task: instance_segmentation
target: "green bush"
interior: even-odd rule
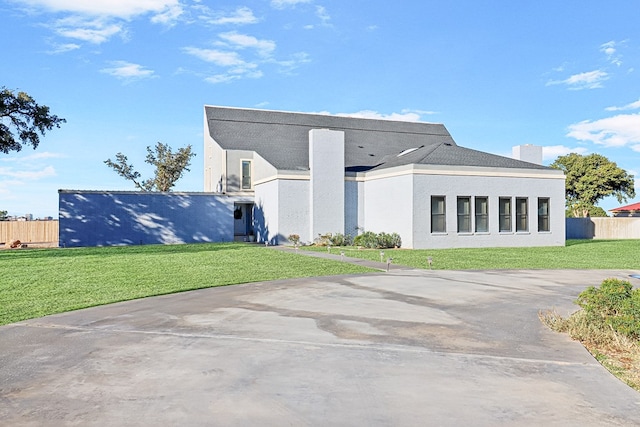
[[[341,233],[328,233],[324,234],[319,234],[314,243],[318,246],[349,246],[353,244],[353,238],[349,235],[345,235]]]
[[[634,289],[628,281],[610,278],[603,281],[599,288],[589,287],[579,295],[576,303],[584,310],[587,321],[597,325],[609,327],[619,333],[632,339],[640,339],[640,289]]]
[[[393,248],[401,246],[401,237],[396,233],[389,234],[384,232],[377,234],[371,231],[367,231],[355,237],[353,244],[359,246],[366,248]]]

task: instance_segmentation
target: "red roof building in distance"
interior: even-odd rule
[[[610,210],[614,217],[640,217],[640,202],[633,204],[616,208]]]

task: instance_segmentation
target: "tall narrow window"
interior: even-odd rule
[[[538,198],[538,232],[550,232],[549,213],[549,198]]]
[[[529,231],[528,222],[528,198],[516,198],[516,232],[525,232]]]
[[[470,197],[457,197],[457,229],[458,233],[471,233],[471,224],[470,201]]]
[[[431,233],[442,233],[446,232],[446,215],[445,196],[431,196]]]
[[[251,169],[252,169],[250,160],[242,160],[241,169],[241,175],[242,173],[241,182],[241,189],[245,190],[246,189],[252,189]]]
[[[512,222],[511,208],[511,198],[499,198],[499,232],[512,232],[512,227],[511,220]]]
[[[488,232],[488,201],[487,197],[475,197],[475,232]]]

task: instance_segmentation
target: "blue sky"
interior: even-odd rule
[[[203,108],[204,104],[436,122],[445,124],[458,145],[507,156],[515,144],[543,145],[546,164],[569,152],[603,154],[634,175],[640,172],[640,1],[540,0],[536,2],[492,1],[258,0],[236,1],[160,0],[0,0],[0,86],[25,91],[68,122],[46,134],[38,148],[0,156],[0,208],[12,215],[58,216],[58,189],[107,190],[134,190],[133,185],[118,176],[102,162],[122,151],[146,178],[153,172],[144,162],[146,148],[160,141],[176,148],[191,144],[197,154],[187,175],[179,181],[176,190],[203,191]],[[600,203],[607,210],[619,205],[615,199]]]

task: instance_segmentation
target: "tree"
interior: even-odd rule
[[[154,178],[150,178],[140,182],[141,174],[134,170],[133,164],[128,164],[128,159],[123,153],[117,153],[115,162],[108,158],[104,163],[110,167],[121,176],[128,180],[132,181],[137,188],[143,191],[155,191],[168,192],[183,175],[185,171],[190,171],[189,167],[191,159],[196,154],[192,152],[191,145],[181,148],[174,154],[168,145],[158,142],[153,150],[148,145],[147,150],[146,163],[155,166]]]
[[[615,196],[620,204],[628,198],[635,198],[634,179],[633,175],[629,175],[626,171],[618,167],[616,163],[599,154],[592,154],[584,156],[574,153],[558,157],[550,167],[564,171],[566,178],[566,207],[572,212],[574,217],[586,217],[601,199],[610,196]]]
[[[0,210],[0,221],[4,221],[6,219],[8,212],[3,210]]]
[[[49,107],[37,104],[33,98],[24,92],[15,92],[4,87],[0,87],[0,152],[7,154],[11,151],[20,151],[24,145],[31,146],[36,149],[40,141],[39,133],[43,136],[47,130],[51,130],[54,126],[59,128],[61,123],[65,124],[66,120],[55,115],[50,114]]]

